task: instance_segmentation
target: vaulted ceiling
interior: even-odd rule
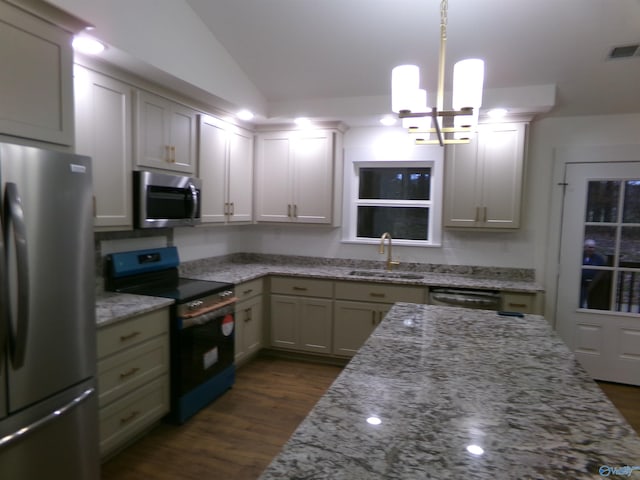
[[[389,111],[390,72],[394,65],[409,63],[420,64],[423,85],[432,97],[436,91],[441,0],[186,0],[192,8],[255,84],[271,106],[272,112],[317,109],[316,114],[331,116],[321,105],[358,103],[358,99],[371,98],[369,114],[383,114]],[[629,58],[608,59],[612,48],[640,44],[640,0],[448,0],[447,85],[454,61],[469,57],[484,58],[486,66],[485,86],[489,107],[498,106],[501,100],[514,103],[514,96],[526,97],[538,87],[555,87],[554,105],[540,106],[554,116],[614,114],[640,112],[640,48]],[[520,99],[523,108],[535,109],[536,99]]]

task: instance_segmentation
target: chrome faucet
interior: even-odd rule
[[[380,242],[379,253],[384,255],[384,240],[388,238],[388,252],[386,265],[386,269],[391,272],[392,266],[401,264],[400,262],[392,260],[392,237],[389,232],[384,232],[380,238]]]

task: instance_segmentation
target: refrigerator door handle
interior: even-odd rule
[[[10,434],[0,438],[0,450],[43,427],[54,421],[80,404],[91,396],[95,391],[95,387],[90,387],[78,396],[65,405],[56,409],[32,423]]]
[[[14,314],[9,310],[9,325],[11,336],[11,356],[13,368],[20,368],[24,364],[28,330],[29,308],[29,283],[26,228],[24,217],[24,212],[16,183],[7,182],[5,192],[5,210],[4,214],[5,222],[5,243],[8,249],[9,242],[13,241],[15,248],[17,272],[17,319],[14,323],[10,317]],[[13,239],[8,238],[13,229]]]
[[[7,336],[9,319],[8,314],[8,293],[7,289],[8,281],[6,265],[6,256],[4,230],[2,222],[0,217],[0,372],[3,366],[4,352]]]

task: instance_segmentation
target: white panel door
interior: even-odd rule
[[[558,331],[582,364],[595,379],[640,385],[640,162],[568,163],[566,171],[558,295],[556,318]]]

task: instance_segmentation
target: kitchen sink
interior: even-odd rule
[[[349,272],[349,275],[354,276],[374,277],[381,278],[409,279],[422,279],[423,275],[411,273],[404,273],[384,271],[373,271],[359,270],[356,270]]]

